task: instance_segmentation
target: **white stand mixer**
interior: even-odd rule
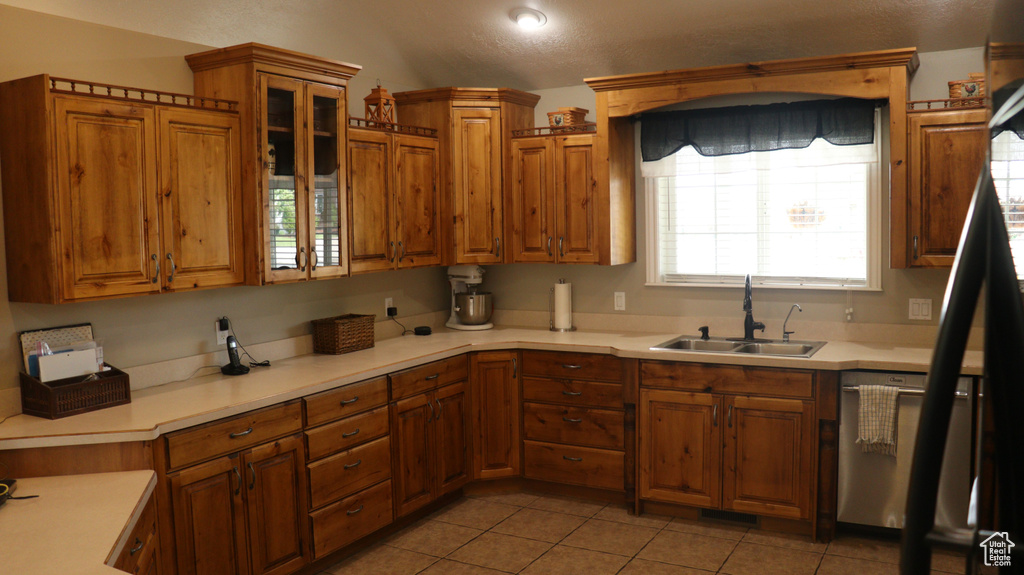
[[[452,309],[450,318],[445,324],[448,328],[471,331],[491,329],[495,326],[489,321],[492,310],[492,294],[477,291],[478,286],[482,283],[484,271],[483,267],[472,265],[449,266],[447,273],[451,286],[451,303]]]

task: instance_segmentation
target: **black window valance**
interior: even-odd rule
[[[646,113],[641,116],[641,148],[643,161],[655,161],[673,154],[686,145],[692,145],[702,156],[716,156],[807,147],[818,137],[836,145],[855,145],[872,143],[874,139],[874,117],[875,101],[853,98],[838,99],[805,101],[765,105],[739,106],[665,112]]]

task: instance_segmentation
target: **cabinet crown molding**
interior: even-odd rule
[[[195,72],[238,64],[249,63],[270,66],[281,66],[310,73],[331,76],[346,80],[351,78],[362,69],[362,66],[255,43],[248,43],[189,55],[185,57],[192,71]]]
[[[406,103],[425,102],[443,100],[451,100],[455,101],[462,100],[483,101],[506,102],[533,107],[539,102],[540,96],[532,93],[510,88],[468,88],[447,87],[394,93],[397,102]]]

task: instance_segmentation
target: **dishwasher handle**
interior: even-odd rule
[[[926,391],[922,388],[907,388],[901,387],[897,390],[899,395],[924,396]],[[857,385],[842,385],[842,392],[859,392],[861,386]],[[960,399],[966,399],[970,397],[969,392],[959,391],[959,390],[955,392],[955,398]]]

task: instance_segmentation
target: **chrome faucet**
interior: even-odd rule
[[[752,316],[751,281],[750,275],[747,274],[745,280],[745,291],[743,303],[743,309],[746,313],[744,321],[744,340],[754,340],[754,330],[758,329],[763,332],[766,327],[764,323],[755,321]]]
[[[787,331],[786,326],[794,308],[801,312],[802,312],[802,307],[798,304],[793,304],[790,309],[783,326],[783,342],[790,342],[789,335],[796,332]]]

